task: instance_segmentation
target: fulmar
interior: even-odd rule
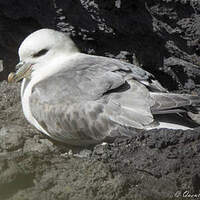
[[[27,36],[20,46],[18,52],[20,61],[16,68],[16,73],[11,73],[7,79],[11,82],[16,82],[22,79],[21,94],[22,105],[24,114],[27,120],[40,131],[54,139],[72,145],[78,145],[95,144],[120,136],[131,136],[135,130],[147,130],[157,128],[188,129],[190,126],[170,121],[168,116],[172,114],[176,115],[182,113],[186,112],[191,109],[194,110],[200,104],[200,97],[195,95],[170,93],[158,82],[152,74],[135,65],[111,58],[80,53],[74,42],[70,38],[67,34],[50,29],[41,29]]]

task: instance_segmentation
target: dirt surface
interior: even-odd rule
[[[199,40],[200,36],[200,2],[191,0],[179,0],[175,1],[169,0],[118,0],[112,1],[86,0],[74,1],[56,0],[33,1],[19,0],[0,1],[0,58],[1,64],[0,81],[0,200],[81,200],[131,200],[200,199],[200,128],[187,131],[174,131],[165,129],[148,131],[137,133],[131,139],[117,138],[112,144],[98,145],[89,149],[85,148],[79,149],[56,143],[47,138],[39,132],[26,121],[22,112],[20,98],[20,84],[9,84],[5,81],[9,72],[13,71],[18,60],[17,50],[22,40],[30,33],[39,28],[52,28],[70,33],[72,38],[82,51],[91,54],[106,56],[124,60],[142,67],[155,75],[165,87],[173,92],[200,94],[200,64],[199,60],[200,50]],[[192,116],[198,121],[198,116]]]
[[[90,149],[78,149],[63,145],[54,143],[47,138],[27,123],[23,116],[19,95],[19,84],[7,84],[5,81],[0,84],[0,102],[1,110],[0,117],[1,121],[0,138],[0,199],[18,200],[35,200],[42,199],[46,200],[87,199],[117,199],[115,200],[134,199],[179,199],[175,196],[183,196],[187,192],[191,195],[200,193],[200,161],[199,157],[200,153],[200,128],[193,131],[174,131],[165,129],[157,131],[151,131],[139,133],[130,139],[118,138],[113,144],[98,145]]]

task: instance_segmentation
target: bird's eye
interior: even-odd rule
[[[48,49],[43,49],[38,52],[34,54],[33,53],[33,57],[38,57],[43,55],[47,53],[48,51]]]

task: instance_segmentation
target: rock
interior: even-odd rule
[[[4,127],[0,129],[0,149],[10,151],[14,151],[22,147],[23,147],[24,140],[23,136],[24,128],[20,126],[14,125],[9,125],[11,126]]]
[[[85,150],[82,150],[78,153],[77,154],[73,154],[74,157],[83,158],[90,158],[90,157],[92,153],[92,151],[87,149],[83,149]]]
[[[16,0],[14,4],[13,1],[0,1],[0,9],[1,29],[3,30],[0,34],[1,39],[0,50],[0,56],[4,61],[4,72],[0,74],[0,79],[3,80],[7,79],[8,73],[14,70],[14,67],[17,62],[17,49],[22,40],[30,33],[37,29],[44,27],[52,28],[67,32],[71,34],[72,38],[79,47],[80,51],[100,55],[110,55],[119,59],[123,57],[130,62],[140,66],[153,73],[161,82],[166,87],[170,90],[184,89],[191,90],[197,90],[193,86],[198,84],[199,76],[196,72],[199,65],[199,31],[199,16],[194,14],[199,10],[198,6],[194,7],[194,3],[189,4],[185,4],[184,1],[170,2],[163,0],[160,6],[158,1],[119,1],[108,2],[95,0],[69,1],[60,0],[52,1],[49,0],[29,2]],[[179,59],[183,62],[190,63],[189,71],[184,67],[166,66],[165,64],[170,58]],[[186,14],[189,9],[191,11]]]
[[[24,153],[32,152],[45,153],[51,152],[52,149],[53,151],[53,145],[50,141],[46,139],[42,139],[38,140],[34,138],[26,140],[26,141],[23,148]]]
[[[132,189],[128,189],[127,193],[124,197],[124,199],[128,199],[131,195],[133,199],[163,199],[172,198],[177,191],[183,191],[190,190],[191,194],[194,190],[198,194],[197,184],[199,180],[200,171],[199,166],[200,162],[197,158],[199,154],[199,148],[200,134],[199,130],[196,132],[190,130],[186,131],[161,129],[162,130],[153,130],[141,133],[129,140],[117,140],[113,145],[105,146],[103,152],[93,155],[96,159],[104,161],[105,163],[109,163],[110,169],[114,174],[120,173],[124,179],[128,182]]]
[[[0,60],[0,72],[4,71],[3,70],[3,60]]]
[[[17,49],[24,38],[33,31],[42,28],[52,28],[69,33],[82,52],[121,59],[142,67],[155,75],[160,82],[171,91],[182,93],[188,92],[200,95],[200,65],[199,61],[200,49],[199,41],[200,31],[199,27],[200,15],[198,15],[200,7],[198,1],[170,0],[158,0],[150,1],[144,0],[110,1],[88,0],[55,0],[33,1],[17,0],[1,1],[0,3],[0,60],[3,60],[3,71],[0,71],[0,111],[0,199],[16,200],[55,199],[111,199],[115,200],[134,199],[173,199],[182,198],[184,193],[188,191],[192,194],[199,194],[199,181],[200,173],[199,169],[200,143],[199,128],[187,131],[175,131],[164,129],[137,133],[130,139],[117,138],[114,143],[102,146],[98,145],[92,149],[88,150],[73,149],[71,155],[67,154],[70,148],[62,144],[52,143],[43,135],[31,126],[24,118],[21,107],[20,96],[20,84],[6,84],[8,74],[13,71],[18,60]],[[188,114],[199,123],[199,115]]]
[[[191,91],[195,89],[199,89],[199,86],[195,85],[198,84],[200,76],[200,68],[199,66],[183,60],[184,59],[174,58],[176,57],[171,57],[164,60],[164,68],[165,72],[172,76],[174,80],[175,82],[176,80],[176,84],[179,88],[180,89],[186,89],[187,91]]]

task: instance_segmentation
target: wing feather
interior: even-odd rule
[[[45,79],[34,85],[30,99],[30,105],[32,114],[38,122],[52,137],[62,141],[75,141],[87,143],[85,140],[92,141],[99,141],[110,136],[113,130],[119,130],[123,127],[132,127],[141,129],[153,122],[153,117],[151,113],[149,101],[150,97],[149,92],[145,86],[133,78],[136,77],[143,80],[148,79],[149,74],[142,70],[138,69],[138,74],[130,69],[129,65],[125,65],[112,59],[106,59],[102,57],[86,56],[81,63],[81,59],[76,62],[74,60],[70,62],[70,68],[67,67],[52,76]],[[118,131],[118,136],[123,134],[127,131]]]
[[[103,140],[107,137],[119,136],[125,134],[130,134],[129,128],[143,129],[151,126],[154,122],[153,114],[177,112],[181,111],[183,107],[200,103],[199,97],[184,95],[166,93],[166,91],[154,77],[149,73],[138,67],[113,59],[81,54],[78,58],[69,60],[63,64],[63,68],[57,73],[37,83],[32,89],[32,93],[30,97],[30,106],[32,114],[41,126],[55,139],[71,144],[78,144],[97,143]],[[158,92],[150,92],[149,89],[155,90]]]
[[[155,93],[151,92],[150,95],[152,99],[154,102],[152,107],[151,108],[152,113],[155,114],[175,113],[180,112],[187,112],[187,109],[184,108],[187,108],[189,106],[195,106],[199,104],[200,104],[200,100],[199,96],[190,95],[182,94],[164,93]]]

